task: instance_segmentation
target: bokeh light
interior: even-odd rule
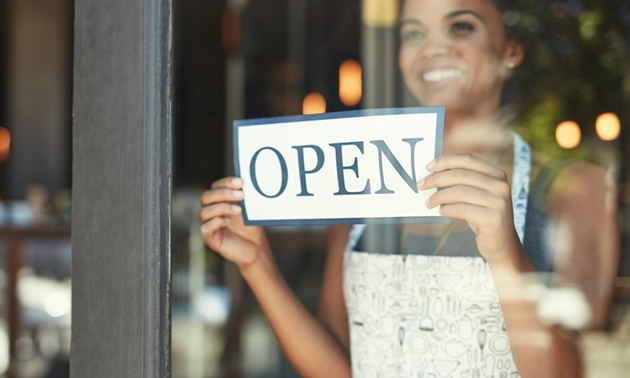
[[[400,12],[399,7],[400,5],[398,0],[364,0],[361,2],[362,14],[362,18],[365,25],[372,27],[394,27],[398,24],[398,20]]]
[[[596,121],[596,131],[599,138],[605,141],[609,141],[617,139],[620,133],[620,121],[616,114],[612,113],[606,113],[599,115]]]
[[[46,296],[44,303],[44,308],[47,314],[53,317],[58,317],[62,316],[66,314],[70,311],[71,305],[71,301],[65,293],[59,292],[53,292]]]
[[[6,128],[2,127],[0,127],[0,162],[4,161],[8,158],[10,151],[11,137],[10,133]]]
[[[304,98],[303,103],[303,114],[307,115],[310,114],[320,114],[326,112],[326,101],[324,97],[318,93],[314,92],[309,94]]]
[[[232,52],[238,50],[241,42],[241,33],[240,16],[238,13],[231,11],[227,11],[222,15],[221,22],[221,40],[223,48],[228,52]]]
[[[340,67],[339,72],[339,96],[342,102],[347,106],[354,106],[358,104],[362,97],[362,69],[360,64],[356,61],[351,59],[343,62]]]
[[[556,140],[559,146],[566,149],[576,148],[581,142],[581,132],[579,127],[577,123],[573,121],[564,121],[557,126],[556,131]]]

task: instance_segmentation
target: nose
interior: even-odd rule
[[[425,39],[421,54],[423,58],[432,58],[438,56],[443,56],[448,55],[450,50],[450,46],[446,40],[442,38],[433,36],[435,37],[429,37]]]

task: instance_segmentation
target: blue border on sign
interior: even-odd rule
[[[243,207],[244,225],[269,226],[306,226],[329,225],[362,224],[437,224],[445,224],[450,223],[449,218],[439,216],[425,217],[409,217],[355,218],[305,219],[289,219],[281,220],[255,221],[247,219],[245,210]]]
[[[437,117],[437,123],[435,149],[437,158],[442,155],[445,110],[445,106],[436,106],[432,107],[417,107],[370,109],[326,113],[311,115],[301,115],[237,120],[233,121],[233,158],[236,177],[241,175],[239,159],[239,136],[238,129],[242,127],[294,122],[303,122],[332,119],[387,115],[435,113]],[[349,224],[374,223],[378,224],[401,223],[448,223],[449,219],[445,217],[385,217],[363,218],[349,218],[341,219],[337,218],[323,219],[291,219],[260,221],[249,220],[244,202],[241,200],[242,212],[245,225],[273,226],[306,225]]]

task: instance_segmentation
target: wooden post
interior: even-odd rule
[[[173,101],[173,0],[75,0],[74,115],[73,144],[73,253],[71,378],[150,377],[170,377],[170,227]]]

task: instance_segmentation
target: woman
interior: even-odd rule
[[[498,5],[490,0],[406,0],[403,5],[400,29],[401,43],[399,62],[406,85],[422,106],[446,105],[444,155],[427,166],[431,174],[418,183],[419,189],[443,188],[429,199],[427,207],[439,207],[442,215],[453,219],[450,225],[372,226],[332,226],[317,320],[312,317],[292,293],[277,268],[262,228],[243,226],[240,206],[233,204],[243,199],[242,180],[230,177],[217,181],[202,196],[202,233],[208,246],[236,264],[259,301],[285,355],[301,374],[308,377],[389,376],[428,377],[466,376],[527,377],[581,377],[581,359],[572,333],[553,323],[546,323],[538,316],[536,292],[545,278],[540,272],[551,271],[565,283],[578,286],[585,294],[594,312],[590,327],[601,328],[605,324],[611,295],[611,281],[616,272],[615,190],[602,169],[582,163],[552,167],[529,157],[529,148],[501,125],[500,100],[503,83],[510,70],[518,66],[524,57],[521,45],[506,33]],[[554,240],[551,257],[544,253],[545,240]],[[543,232],[544,227],[551,229],[551,237]]]

